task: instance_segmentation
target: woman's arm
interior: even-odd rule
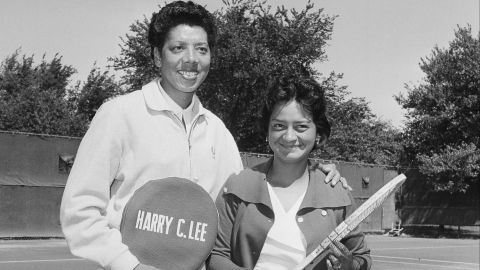
[[[107,102],[100,108],[92,121],[89,129],[82,140],[66,185],[61,203],[60,218],[63,232],[72,253],[77,256],[96,262],[105,268],[116,270],[132,270],[138,263],[137,258],[129,251],[127,246],[122,243],[122,238],[119,230],[110,227],[106,215],[106,211],[110,198],[110,186],[115,176],[119,166],[122,152],[120,137],[122,133],[118,112],[115,108],[113,102]]]
[[[248,269],[236,265],[231,259],[231,235],[235,218],[237,213],[238,203],[239,200],[233,195],[224,193],[225,186],[216,199],[216,205],[219,215],[219,225],[217,237],[214,248],[206,264],[208,270],[243,270]]]
[[[367,270],[371,268],[372,261],[370,254],[370,250],[367,246],[364,233],[357,227],[341,240],[341,244],[343,244],[351,253],[355,262],[356,266],[355,270]],[[347,218],[351,214],[352,214],[357,207],[353,197],[349,191],[349,196],[352,204],[346,207],[344,213],[341,217],[337,217],[337,222],[341,222]]]

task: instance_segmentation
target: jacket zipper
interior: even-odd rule
[[[190,179],[191,177],[191,147],[190,142],[189,135],[186,129],[186,125],[184,125],[182,121],[177,115],[172,112],[169,112],[172,118],[174,119],[184,132],[185,136],[185,138],[187,141],[188,152],[189,158],[189,167],[190,169],[189,174]]]
[[[198,122],[199,115],[197,115],[194,119],[189,131],[186,133],[188,133],[187,140],[189,152],[189,159],[190,173],[190,177],[193,181],[192,176],[192,162],[191,145],[191,135],[195,127],[197,122]]]
[[[194,119],[189,131],[186,130],[186,126],[183,124],[181,119],[179,119],[177,115],[173,113],[170,114],[173,116],[173,117],[182,128],[185,132],[186,137],[187,141],[188,150],[189,160],[189,177],[192,181],[192,163],[191,144],[191,136],[192,132],[196,125],[198,121],[200,115],[197,115]]]

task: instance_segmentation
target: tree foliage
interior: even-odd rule
[[[374,164],[397,165],[402,151],[400,133],[387,122],[379,120],[372,112],[367,101],[364,98],[350,97],[350,93],[345,86],[337,86],[337,80],[341,78],[341,75],[332,76],[323,82],[327,90],[326,95],[329,117],[332,127],[332,132],[323,152],[319,151],[314,156],[326,159],[335,159],[353,162],[358,162]]]
[[[435,46],[430,56],[421,59],[420,67],[425,74],[423,82],[415,86],[406,86],[408,92],[407,96],[400,95],[395,98],[403,108],[408,109],[406,128],[403,135],[404,139],[405,159],[403,164],[418,166],[423,172],[429,176],[431,183],[436,190],[446,190],[452,192],[465,192],[474,182],[478,183],[480,167],[480,67],[480,45],[478,36],[473,37],[470,26],[463,28],[459,27],[455,32],[455,38],[450,43],[448,48],[443,49]]]
[[[263,1],[249,0],[224,1],[225,8],[214,13],[218,29],[217,45],[214,51],[209,75],[198,93],[205,106],[221,117],[234,136],[240,149],[244,151],[265,151],[267,146],[255,127],[265,92],[265,84],[270,76],[274,75],[297,72],[300,67],[316,74],[310,65],[325,58],[325,45],[332,32],[334,17],[325,15],[322,9],[315,10],[310,2],[303,11],[289,10],[279,6],[275,11]],[[131,33],[122,38],[121,51],[120,56],[111,58],[114,68],[126,72],[121,81],[129,86],[130,91],[136,89],[158,75],[151,60],[147,38],[148,21],[145,17],[143,21],[136,21],[130,28]]]
[[[335,16],[330,16],[310,2],[300,12],[294,9],[288,10],[283,7],[272,8],[265,1],[253,0],[233,0],[224,2],[224,8],[214,12],[218,29],[218,37],[209,75],[198,93],[205,107],[211,110],[223,120],[234,136],[241,151],[268,152],[268,147],[265,138],[257,129],[257,121],[264,99],[266,85],[270,77],[297,72],[307,72],[316,78],[326,89],[330,116],[334,130],[330,142],[324,152],[313,153],[323,158],[336,159],[382,164],[392,164],[396,162],[395,152],[398,147],[396,132],[389,124],[377,120],[363,98],[348,98],[349,93],[345,88],[335,85],[342,75],[332,73],[324,76],[314,69],[313,64],[326,60],[325,48],[332,34]],[[151,60],[147,39],[148,19],[132,23],[130,31],[122,40],[120,56],[111,58],[113,68],[126,72],[121,81],[131,90],[139,89],[142,85],[158,75]]]
[[[153,63],[150,54],[150,47],[148,41],[148,34],[149,20],[145,16],[142,21],[136,20],[130,27],[130,33],[125,34],[125,37],[121,37],[120,52],[120,56],[110,57],[109,59],[114,69],[123,71],[124,73],[122,77],[121,84],[126,86],[129,92],[139,89],[146,83],[158,76],[158,71]]]
[[[124,92],[119,85],[114,76],[107,71],[101,71],[99,67],[93,66],[87,78],[87,80],[82,87],[77,86],[75,92],[71,94],[70,100],[72,105],[76,106],[75,110],[78,116],[83,117],[86,121],[90,121],[94,116],[98,108],[107,100]]]
[[[57,54],[50,62],[44,56],[39,64],[35,65],[33,56],[20,55],[19,49],[16,52],[4,59],[0,66],[0,130],[16,131],[69,136],[82,136],[86,130],[89,122],[98,108],[105,100],[123,92],[116,81],[107,71],[103,72],[97,67],[93,67],[86,82],[82,85],[79,81],[75,87],[69,86],[71,76],[76,72],[73,67],[62,63],[62,57]]]
[[[219,30],[218,40],[213,63],[210,73],[199,94],[206,107],[212,109],[225,123],[236,139],[239,148],[245,151],[265,151],[265,137],[258,132],[256,124],[263,102],[268,78],[282,74],[289,74],[305,70],[315,75],[312,64],[325,58],[325,46],[331,35],[334,17],[324,14],[322,9],[315,10],[313,4],[308,4],[303,11],[288,10],[280,6],[274,10],[264,2],[254,1],[224,1],[226,8],[224,12],[216,12],[217,23]]]
[[[61,57],[56,54],[51,61],[47,61],[44,56],[40,64],[35,66],[33,56],[20,56],[18,49],[15,53],[7,57],[2,63],[0,67],[0,129],[7,130],[52,134],[69,135],[76,130],[75,124],[70,121],[72,114],[70,107],[66,99],[67,93],[67,87],[71,76],[76,70],[72,67],[61,63]]]
[[[313,157],[379,164],[396,164],[399,146],[397,132],[387,123],[377,120],[364,98],[351,98],[345,86],[336,85],[343,75],[332,73],[326,76],[317,72],[312,65],[326,60],[325,47],[331,36],[335,17],[325,14],[322,8],[318,9],[310,2],[300,11],[278,7],[274,8],[259,0],[224,0],[225,7],[213,13],[218,27],[217,45],[213,53],[210,73],[198,93],[204,105],[218,115],[223,120],[234,136],[241,151],[268,152],[268,146],[262,133],[256,128],[269,78],[283,74],[299,73],[312,75],[321,83],[326,92],[329,116],[333,129],[331,137],[326,147],[313,153]],[[62,64],[60,56],[56,55],[52,61],[46,61],[45,56],[37,67],[33,64],[33,56],[20,56],[17,52],[5,59],[1,66],[0,79],[0,129],[75,136],[82,136],[99,106],[106,100],[114,96],[137,89],[158,75],[150,56],[150,49],[147,41],[148,19],[144,18],[131,24],[129,33],[121,39],[121,54],[110,59],[113,67],[122,71],[121,84],[108,72],[94,66],[85,83],[77,82],[76,87],[69,87],[70,77],[75,71],[73,67]]]
[[[476,145],[472,143],[468,144],[463,143],[455,146],[448,145],[436,152],[429,154],[419,154],[417,155],[420,165],[420,170],[424,172],[429,178],[430,180],[435,182],[436,190],[447,191],[460,191],[465,192],[471,184],[469,180],[477,179],[477,183],[480,170],[480,152]]]

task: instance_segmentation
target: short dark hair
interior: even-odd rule
[[[151,48],[151,57],[154,58],[154,48],[157,47],[161,49],[170,30],[175,27],[181,24],[185,24],[191,26],[201,26],[206,32],[209,46],[211,50],[215,45],[217,30],[215,24],[213,15],[202,6],[191,1],[186,2],[182,1],[176,1],[166,5],[160,9],[158,13],[153,13],[152,18],[150,22],[148,34],[148,41]]]
[[[310,76],[302,75],[286,75],[271,79],[267,87],[267,95],[260,119],[260,128],[266,137],[268,134],[269,122],[274,109],[275,105],[289,102],[290,100],[294,100],[301,106],[303,110],[311,116],[317,130],[317,134],[321,136],[325,139],[330,137],[331,127],[326,116],[326,103],[324,90],[320,84],[315,79]]]

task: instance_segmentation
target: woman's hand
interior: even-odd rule
[[[340,173],[337,169],[335,164],[324,164],[316,163],[316,168],[317,168],[327,175],[325,179],[326,184],[327,183],[331,182],[330,183],[332,187],[334,186],[340,181],[345,189],[352,191],[352,189],[348,184],[345,178],[341,177]]]
[[[355,261],[353,256],[351,252],[341,243],[337,241],[333,241],[329,246],[330,252],[327,259],[327,266],[328,270],[356,270],[360,269],[357,261]]]

